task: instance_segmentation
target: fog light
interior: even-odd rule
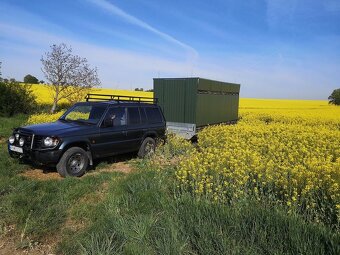
[[[15,141],[15,137],[14,136],[10,136],[8,140],[10,144],[13,144]]]
[[[25,139],[21,138],[19,140],[19,145],[22,146],[24,145],[24,140]]]

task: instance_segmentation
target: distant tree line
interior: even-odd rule
[[[340,87],[339,89],[335,89],[332,93],[328,98],[330,104],[339,105],[340,105]]]
[[[138,91],[144,91],[144,89],[142,88],[136,88],[133,90]],[[149,90],[145,90],[145,92],[153,92],[153,89],[147,89]]]

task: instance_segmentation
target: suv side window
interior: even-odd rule
[[[139,110],[140,110],[141,120],[142,125],[143,124],[147,123],[147,117],[145,112],[145,108],[144,107],[140,107]]]
[[[145,108],[146,113],[149,123],[161,123],[162,121],[162,116],[159,110],[159,108],[153,107],[149,107]]]
[[[113,107],[115,108],[110,108],[107,113],[102,124],[102,127],[108,127],[125,126],[127,122],[126,119],[126,112],[125,108],[121,107]]]
[[[140,124],[141,120],[140,116],[139,109],[138,107],[129,107],[127,108],[128,112],[128,125],[136,125]]]

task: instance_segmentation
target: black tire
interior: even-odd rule
[[[138,157],[143,158],[150,155],[154,153],[156,145],[156,143],[154,139],[150,137],[146,137],[148,138],[145,138],[141,145],[139,150],[138,153]]]
[[[87,154],[86,151],[79,147],[71,147],[65,152],[64,153],[60,159],[56,167],[59,174],[63,177],[69,176],[78,177],[84,175],[88,167],[89,163],[89,159]]]

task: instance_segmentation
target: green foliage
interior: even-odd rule
[[[339,89],[335,89],[332,93],[328,98],[330,104],[339,105],[340,105],[340,87]]]
[[[31,84],[38,84],[39,82],[39,81],[36,77],[29,74],[27,74],[24,78],[24,83]]]
[[[0,82],[0,115],[5,116],[12,116],[16,114],[22,113],[26,114],[30,113],[35,109],[37,105],[35,99],[35,97],[30,89],[30,86],[26,85],[21,85],[16,82],[5,83],[7,82]]]

